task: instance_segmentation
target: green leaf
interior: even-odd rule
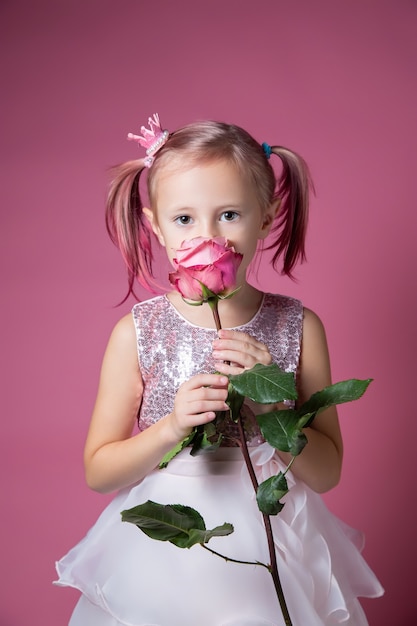
[[[200,284],[202,291],[203,296],[203,300],[204,302],[208,302],[211,307],[217,306],[217,303],[219,299],[219,295],[216,293],[212,291],[204,284],[200,281],[198,281]]]
[[[198,301],[194,301],[186,299],[183,296],[183,301],[189,305],[194,306],[202,306],[202,305],[204,302],[204,300]]]
[[[240,394],[247,397],[256,402],[264,404],[270,404],[292,399],[297,399],[297,392],[295,386],[295,380],[294,373],[281,370],[276,364],[267,365],[257,364],[254,367],[239,374],[229,376],[229,381],[235,390]]]
[[[256,418],[261,429],[262,434],[268,443],[280,451],[290,452],[293,456],[297,456],[302,450],[307,443],[307,439],[305,435],[302,431],[299,423],[300,415],[298,411],[292,410],[280,410],[258,415]]]
[[[233,296],[242,288],[240,286],[238,287],[232,291],[224,295],[219,295],[219,299],[222,300],[230,299]]]
[[[234,389],[233,384],[229,382],[228,389],[228,394],[226,402],[230,408],[231,413],[231,417],[236,423],[239,418],[241,408],[244,401],[244,396]]]
[[[223,436],[217,433],[214,422],[207,423],[209,424],[197,426],[196,431],[196,435],[193,441],[193,445],[190,453],[192,456],[196,456],[202,452],[212,451],[218,449],[221,443]],[[213,438],[217,436],[217,440]]]
[[[189,540],[193,545],[197,543],[201,544],[208,543],[211,538],[216,537],[226,536],[231,534],[234,530],[233,524],[228,523],[224,523],[223,525],[215,527],[214,529],[202,531],[197,529],[191,529],[189,532]],[[188,546],[178,546],[181,547],[190,547]]]
[[[147,502],[127,510],[121,511],[122,521],[133,523],[150,538],[162,541],[168,541],[181,548],[189,548],[198,543],[207,543],[212,537],[228,535],[233,532],[233,526],[226,523],[211,530],[207,530],[202,516],[193,508],[177,504],[171,505],[162,505],[149,500]]]
[[[323,410],[331,406],[356,400],[363,396],[367,388],[373,379],[360,380],[358,379],[350,379],[333,384],[314,394],[299,408],[306,412],[316,412],[319,410]]]
[[[193,527],[205,530],[204,520],[194,509],[181,505],[162,505],[149,500],[147,502],[122,512],[122,521],[133,523],[150,537],[163,541],[170,541],[174,538],[184,533],[188,534],[188,531]]]
[[[365,392],[372,379],[363,380],[349,379],[332,385],[314,394],[299,408],[295,410],[280,410],[256,416],[264,438],[274,447],[281,451],[289,452],[294,456],[299,455],[308,441],[302,430],[305,426],[309,426],[319,412],[331,406],[359,399]]]
[[[358,379],[351,379],[339,382],[329,386],[311,396],[298,410],[301,416],[305,416],[309,415],[309,419],[305,421],[304,426],[308,426],[319,412],[324,410],[332,406],[357,400],[363,396],[373,379],[360,380]]]
[[[283,473],[279,472],[276,476],[273,476],[261,483],[258,488],[256,496],[259,510],[263,513],[269,515],[277,515],[283,508],[284,504],[278,501],[289,491],[286,479]]]
[[[188,445],[193,441],[196,435],[197,429],[195,428],[189,435],[177,444],[164,456],[159,465],[159,469],[163,469],[163,468],[167,467],[168,463],[177,455]]]
[[[226,294],[216,293],[212,291],[204,284],[200,280],[199,282],[201,287],[203,296],[203,302],[208,302],[211,307],[216,306],[217,302],[220,300],[230,299],[234,295],[241,289],[238,287],[231,292]]]

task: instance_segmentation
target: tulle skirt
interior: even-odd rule
[[[203,516],[208,530],[229,521],[235,527],[232,535],[211,539],[207,546],[232,559],[270,563],[265,531],[241,452],[238,448],[222,448],[193,458],[186,449],[163,470],[155,470],[137,485],[121,491],[107,507],[83,540],[57,563],[58,585],[75,587],[83,593],[71,619],[69,626],[285,626],[270,572],[262,566],[230,562],[212,554],[199,545],[186,549],[151,539],[133,525],[121,521],[121,511],[150,500],[163,504],[183,504],[194,508]],[[284,497],[285,505],[279,515],[271,517],[280,577],[293,626],[328,626],[333,625],[364,626],[368,624],[357,598],[382,596],[383,588],[361,555],[363,536],[339,520],[326,507],[321,497],[287,473],[290,492]],[[266,443],[250,451],[259,483],[277,473],[283,466],[274,449]]]

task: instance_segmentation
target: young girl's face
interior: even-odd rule
[[[160,242],[166,249],[168,257],[171,262],[182,242],[197,237],[225,237],[238,253],[243,254],[243,260],[239,270],[240,277],[245,277],[247,267],[255,254],[258,240],[265,238],[269,231],[275,214],[276,206],[272,205],[266,212],[261,210],[253,187],[249,181],[245,180],[234,165],[225,161],[216,161],[189,168],[161,171],[156,181],[156,191],[152,210],[144,209],[154,231]]]

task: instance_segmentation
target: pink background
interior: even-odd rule
[[[241,123],[261,141],[286,144],[303,154],[311,166],[317,193],[313,202],[308,245],[309,262],[298,270],[298,284],[279,278],[263,263],[258,282],[266,289],[299,297],[322,317],[327,327],[335,381],[351,377],[374,377],[374,382],[363,400],[339,409],[346,450],[341,485],[324,497],[333,511],[347,522],[366,531],[365,556],[387,590],[383,599],[364,602],[371,626],[410,626],[417,623],[414,588],[416,559],[415,527],[416,431],[411,390],[415,388],[416,252],[416,2],[409,0],[257,0],[155,0],[148,2],[137,0],[2,0],[0,6],[2,79],[2,162],[1,249],[2,268],[1,347],[2,358],[1,497],[2,501],[0,626],[65,626],[78,593],[52,586],[55,560],[81,538],[110,498],[88,491],[83,479],[82,448],[95,395],[102,353],[114,322],[131,308],[132,302],[115,307],[125,292],[125,273],[118,255],[104,231],[103,210],[108,166],[138,156],[137,146],[124,140],[156,110],[169,130],[201,117]]]

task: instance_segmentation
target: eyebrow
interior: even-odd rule
[[[197,207],[187,206],[175,206],[166,208],[164,209],[173,213],[178,213],[190,211],[198,211]],[[243,204],[229,203],[225,203],[225,204],[214,207],[213,211],[220,211],[234,209],[241,209]]]

